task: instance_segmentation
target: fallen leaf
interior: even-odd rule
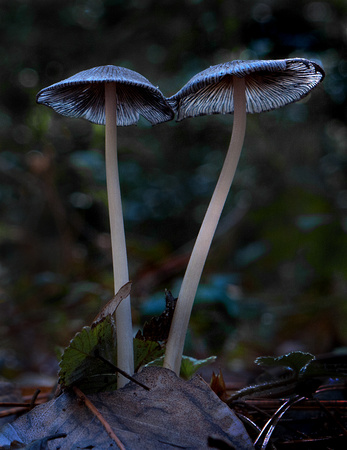
[[[113,392],[104,392],[87,396],[111,427],[125,448],[147,450],[171,450],[175,448],[184,448],[190,450],[207,450],[209,436],[222,440],[237,450],[252,450],[253,445],[243,425],[232,410],[223,402],[218,397],[200,377],[196,376],[188,382],[179,378],[171,371],[157,367],[147,367],[134,376],[137,380],[149,386],[150,390],[148,391],[131,382],[123,388]],[[106,449],[115,444],[103,426],[93,413],[71,393],[66,392],[57,398],[37,407],[0,431],[0,445],[10,445],[13,440],[28,444],[38,439],[53,435],[57,432],[66,433],[67,437],[54,440],[51,448],[65,450],[75,448],[85,448]]]
[[[108,316],[113,315],[116,310],[121,302],[130,295],[131,287],[133,282],[129,282],[122,286],[119,290],[115,296],[105,305],[99,313],[94,319],[91,326],[93,327],[102,321]]]
[[[228,398],[226,386],[222,372],[221,371],[216,375],[213,371],[210,384],[211,388],[218,396],[220,398],[225,402]]]

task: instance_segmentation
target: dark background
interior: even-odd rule
[[[67,119],[34,101],[37,91],[87,68],[107,64],[121,65],[141,73],[170,97],[196,73],[214,64],[235,59],[266,59],[304,57],[321,63],[327,78],[305,100],[273,112],[248,117],[246,138],[238,170],[207,262],[196,301],[185,353],[199,358],[218,354],[220,367],[236,372],[249,368],[256,356],[302,350],[318,354],[343,350],[347,342],[347,261],[346,104],[347,82],[347,3],[342,0],[323,1],[109,0],[45,1],[0,1],[0,237],[0,374],[11,379],[28,372],[56,375],[58,353],[81,327],[88,324],[112,294],[112,273],[104,164],[104,128],[79,119]],[[118,129],[121,184],[130,269],[135,332],[151,314],[163,311],[165,287],[177,295],[191,249],[219,173],[230,138],[233,116],[212,116],[167,123],[152,127],[142,119],[137,126]]]

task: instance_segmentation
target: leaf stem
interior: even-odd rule
[[[117,367],[109,361],[99,354],[99,352],[96,352],[95,356],[110,367],[114,372],[122,374],[124,377],[148,391],[150,390],[150,388],[142,383],[136,380],[136,379]]]

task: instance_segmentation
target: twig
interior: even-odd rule
[[[35,407],[37,398],[41,391],[39,390],[41,389],[37,389],[34,393],[31,400],[30,405],[30,410],[34,408]]]
[[[0,402],[0,407],[19,407],[30,408],[31,404],[32,403],[22,402]]]
[[[31,399],[30,403],[28,402],[0,402],[0,407],[8,407],[9,409],[1,411],[0,414],[0,418],[20,413],[24,411],[31,410],[38,404],[37,401],[38,396],[40,392],[39,388],[38,390],[36,390]]]
[[[106,359],[101,355],[100,355],[98,351],[95,351],[95,356],[102,361],[108,365],[116,372],[117,372],[122,375],[126,378],[145,389],[149,391],[150,389],[149,387],[138,381],[127,373],[121,369],[116,366],[112,363]]]
[[[117,436],[116,436],[108,422],[106,420],[98,410],[88,398],[83,393],[80,389],[75,386],[74,385],[73,389],[75,393],[81,402],[83,402],[87,407],[98,419],[104,427],[107,432],[107,433],[111,439],[115,442],[120,450],[126,450],[124,446]]]

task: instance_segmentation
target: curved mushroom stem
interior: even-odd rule
[[[109,213],[113,265],[114,281],[114,290],[116,294],[121,287],[129,281],[125,236],[122,209],[118,165],[117,148],[116,83],[105,83],[105,105],[106,123],[105,146],[106,173]],[[116,311],[117,361],[117,366],[131,376],[134,372],[133,344],[130,296],[122,301]],[[118,374],[118,388],[123,386],[129,381],[124,377]]]
[[[215,231],[236,171],[244,139],[246,124],[246,109],[245,82],[244,78],[240,78],[233,76],[234,100],[234,119],[232,136],[226,157],[214,192],[202,224],[197,238],[184,276],[174,314],[166,347],[166,352],[164,362],[164,367],[172,370],[179,376],[184,344],[190,316],[195,296],[204,266]]]

